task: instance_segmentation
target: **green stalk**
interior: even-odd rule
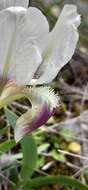
[[[78,189],[79,190],[88,190],[88,186],[82,183],[78,180],[75,179],[71,177],[63,176],[47,176],[45,177],[38,177],[34,179],[28,181],[25,187],[28,188],[38,188],[42,186],[57,184],[60,185],[67,187],[73,187]]]
[[[23,155],[23,160],[22,164],[21,177],[24,182],[25,184],[31,176],[36,166],[37,160],[38,159],[37,156],[37,149],[35,141],[33,136],[31,135],[27,135],[29,136],[26,136],[20,141],[22,149]]]

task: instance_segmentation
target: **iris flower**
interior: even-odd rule
[[[49,30],[49,26],[48,22],[46,18],[39,9],[32,7],[28,7],[28,0],[0,0],[0,94],[0,108],[1,108],[15,100],[19,99],[22,97],[27,97],[30,101],[32,105],[31,109],[30,109],[18,119],[15,128],[15,139],[17,142],[27,134],[31,132],[41,126],[53,115],[58,104],[58,97],[51,88],[45,85],[49,83],[56,77],[58,73],[61,69],[71,58],[74,52],[79,37],[77,29],[80,23],[80,16],[77,12],[77,9],[75,5],[70,5],[66,4],[63,9],[60,16],[51,32]]]

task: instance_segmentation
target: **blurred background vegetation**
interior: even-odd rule
[[[66,3],[72,3],[77,5],[78,11],[81,15],[82,21],[80,28],[79,26],[80,39],[75,53],[73,57],[69,63],[62,69],[56,78],[51,85],[59,95],[61,99],[61,105],[57,109],[55,115],[48,121],[46,125],[34,132],[34,137],[35,137],[38,149],[39,159],[37,166],[35,170],[34,176],[56,175],[62,174],[75,177],[80,180],[84,183],[88,183],[88,83],[88,23],[88,0],[30,0],[29,6],[34,6],[39,8],[46,16],[48,20],[50,25],[50,29],[52,29],[56,22],[60,14],[61,10]],[[9,158],[7,162],[7,153],[0,158],[0,167],[2,172],[3,170],[3,175],[11,180],[16,180],[19,173],[19,168],[21,164],[21,159],[15,160],[15,170],[13,166],[13,163]],[[1,133],[0,141],[3,142],[8,138],[13,138],[13,131],[9,128],[11,124],[11,120],[9,112],[7,108],[5,115],[5,120],[2,111],[1,114],[1,129],[0,133]],[[13,110],[17,115],[21,115],[24,111],[23,101],[19,101],[21,102],[16,102],[8,107]],[[65,187],[54,185],[56,186],[50,186],[39,189],[40,190],[69,190],[72,188],[63,188]],[[6,182],[1,174],[1,190],[3,189],[8,190],[8,179]],[[10,150],[9,154],[13,153],[15,154],[20,153],[20,147],[19,145]],[[24,105],[28,106],[27,100],[24,100]],[[10,169],[11,173],[7,173]]]

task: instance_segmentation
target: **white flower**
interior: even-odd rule
[[[13,6],[19,6],[27,8],[28,6],[29,0],[0,0],[0,10]]]
[[[56,76],[61,69],[71,58],[74,52],[79,37],[77,29],[80,23],[80,16],[77,12],[77,9],[75,5],[65,5],[57,22],[55,26],[51,32],[49,32],[49,26],[47,20],[40,10],[36,8],[32,7],[27,8],[28,0],[1,0],[0,3],[0,63],[0,77],[5,83],[10,80],[15,80],[19,87],[13,87],[15,90],[15,95],[11,90],[11,85],[8,89],[6,86],[1,95],[0,101],[1,107],[11,102],[12,100],[17,99],[17,95],[16,93],[20,94],[18,98],[24,95],[29,97],[37,106],[37,112],[35,109],[35,114],[32,117],[31,122],[34,122],[38,118],[41,111],[46,104],[48,107],[51,114],[56,106],[57,98],[54,94],[47,97],[51,98],[47,100],[46,92],[48,94],[52,94],[49,89],[45,87],[45,93],[38,88],[34,89],[31,95],[31,89],[26,93],[23,92],[24,86],[29,85],[46,84],[51,82]],[[19,139],[23,137],[18,137],[22,130],[26,125],[27,129],[24,135],[30,131],[30,122],[28,119],[31,112],[24,115],[18,120],[16,129],[17,133],[16,140],[21,140]],[[37,91],[41,91],[39,100],[36,97]],[[23,119],[24,118],[25,125],[21,127]],[[35,101],[31,96],[34,93]],[[46,120],[50,117],[50,113]],[[54,96],[54,101],[51,100]],[[40,121],[41,125],[44,123]],[[33,112],[35,108],[33,106]],[[46,98],[41,97],[45,96]],[[39,102],[38,104],[37,99]],[[18,124],[21,123],[21,125]]]

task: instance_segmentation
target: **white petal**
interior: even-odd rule
[[[21,6],[27,8],[28,6],[29,1],[27,0],[0,0],[0,10],[10,7],[15,6]]]
[[[37,43],[40,48],[41,53],[43,50],[41,49],[44,49],[46,43],[45,41],[44,43],[45,39],[46,41],[49,33],[49,26],[48,22],[46,18],[39,9],[38,9],[34,7],[29,7],[28,12],[27,10],[28,24],[28,33],[30,34],[31,38],[31,42],[33,43]]]
[[[4,12],[0,12],[0,75],[3,75],[4,66],[6,65],[9,60],[9,55],[10,57],[9,53],[10,55],[10,50],[12,49],[11,45],[12,45],[13,34],[15,30],[15,20],[10,15],[7,11],[2,11]]]
[[[21,84],[29,84],[29,82],[32,78],[34,75],[34,74],[41,62],[41,53],[39,49],[38,50],[39,44],[41,45],[40,41],[44,38],[42,37],[47,34],[49,30],[48,22],[47,21],[41,12],[36,8],[34,8],[30,7],[25,15],[22,19],[18,21],[17,25],[16,40],[15,44],[16,43],[13,56],[12,57],[11,61],[10,76],[14,76],[17,82]]]
[[[52,81],[56,76],[60,70],[71,58],[74,52],[79,36],[77,30],[78,25],[79,27],[80,21],[80,16],[81,15],[77,14],[77,9],[75,5],[65,5],[59,18],[54,28],[51,32],[49,36],[49,38],[47,42],[47,45],[43,54],[43,63],[38,70],[36,74],[37,76],[41,76],[40,77],[35,83],[37,84],[48,83]],[[32,81],[31,82],[32,84]]]
[[[30,80],[31,80],[34,75],[35,72],[37,68],[41,62],[41,57],[40,53],[38,49],[35,45],[33,45],[29,42],[30,43],[23,41],[25,42],[21,42],[21,40],[19,44],[18,43],[16,49],[15,56],[12,57],[13,61],[13,63],[10,69],[9,74],[10,72],[10,77],[15,79],[18,84],[21,85],[28,85]],[[12,71],[12,76],[11,74]]]
[[[9,63],[11,55],[12,50],[13,48],[14,36],[16,28],[16,19],[15,15],[11,13],[8,9],[6,9],[0,12],[0,76],[1,74],[0,78],[3,74],[3,69],[5,73],[6,71],[7,73],[8,69]],[[19,18],[21,15],[22,17],[25,12],[25,9],[24,8],[20,8],[19,14]]]
[[[24,8],[20,7],[10,7],[1,12],[0,23],[0,41],[1,43],[0,52],[1,66],[0,71],[2,75],[4,66],[6,67],[6,73],[8,69],[9,66],[9,71],[8,76],[9,74],[10,79],[15,79],[18,83],[23,85],[25,84],[29,84],[29,82],[32,78],[33,77],[36,70],[40,64],[41,62],[41,54],[38,47],[37,46],[43,38],[44,33],[48,33],[49,29],[47,20],[45,18],[42,13],[38,9],[34,8],[29,8],[28,11]]]

